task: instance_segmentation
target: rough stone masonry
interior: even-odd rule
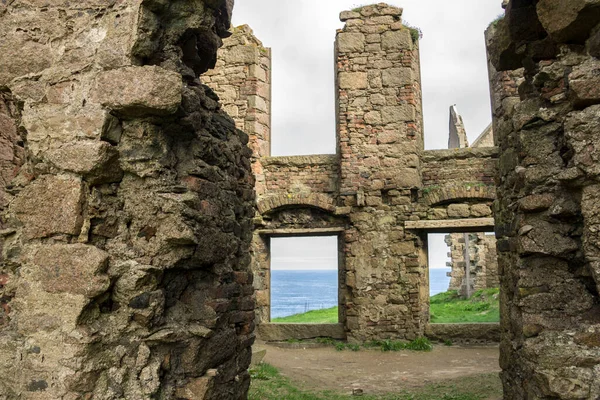
[[[217,96],[199,80],[199,75],[215,65],[217,49],[228,32],[233,0],[83,0],[79,1],[13,0],[0,2],[0,189],[2,261],[0,265],[0,399],[244,399],[249,383],[248,367],[253,339],[254,304],[249,251],[255,208],[248,138],[220,108]]]
[[[491,26],[487,33],[489,58],[501,75],[493,80],[494,129],[501,152],[497,182],[496,229],[501,286],[501,307],[502,323],[501,362],[505,399],[600,399],[600,184],[600,2],[592,0],[512,0],[507,4],[505,16]]]
[[[342,12],[340,16],[346,26],[337,33],[335,62],[337,111],[337,154],[279,157],[270,155],[271,54],[246,25],[236,28],[219,53],[216,69],[207,72],[206,83],[215,90],[239,127],[248,134],[253,151],[252,166],[256,177],[257,213],[252,252],[258,333],[262,339],[309,338],[319,336],[332,336],[358,342],[373,339],[399,338],[411,339],[424,334],[429,321],[429,296],[426,229],[407,229],[408,223],[421,223],[431,227],[471,227],[483,222],[493,227],[491,204],[496,195],[493,184],[497,155],[496,148],[423,151],[418,31],[412,31],[401,22],[402,9],[380,3]],[[334,235],[338,237],[339,269],[339,325],[294,325],[270,324],[270,237],[296,235]]]

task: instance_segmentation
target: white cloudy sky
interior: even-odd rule
[[[272,48],[273,59],[272,116],[272,155],[280,155],[335,153],[334,65],[333,46],[336,30],[344,26],[339,20],[339,13],[368,3],[354,0],[237,0],[234,8],[233,25],[249,24],[265,46]],[[455,103],[463,117],[471,143],[491,121],[487,67],[483,32],[492,20],[503,12],[500,0],[389,0],[389,4],[404,8],[403,21],[422,29],[423,35],[420,44],[424,110],[425,144],[427,149],[447,148],[448,135],[448,109]],[[331,255],[336,243],[329,243],[322,238],[300,240],[279,240],[272,248],[272,266],[295,269],[320,265],[334,269],[338,262]],[[443,242],[443,235],[430,235],[430,268],[445,267],[447,247]]]
[[[273,134],[272,155],[335,153],[334,67],[333,50],[336,29],[343,27],[338,13],[367,3],[353,0],[237,0],[234,8],[233,25],[249,24],[265,46],[273,48]],[[389,4],[404,8],[403,20],[423,31],[421,43],[421,65],[423,80],[424,118],[426,149],[447,148],[448,122],[448,108],[455,103],[463,117],[470,140],[474,140],[491,121],[484,40],[483,31],[502,11],[500,0],[389,0]]]

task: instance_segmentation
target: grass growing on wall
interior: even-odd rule
[[[274,318],[271,322],[276,323],[287,323],[310,324],[333,324],[338,323],[338,306],[326,309],[315,310],[309,311],[305,313],[292,315],[290,316],[278,318]]]
[[[421,388],[406,390],[398,389],[397,393],[385,395],[364,395],[359,398],[364,400],[481,400],[500,397],[502,393],[500,381],[497,373],[483,374],[441,383],[431,384]],[[280,374],[276,367],[263,363],[249,370],[252,378],[248,399],[253,400],[354,400],[356,396],[340,394],[328,391],[310,391],[302,389]]]
[[[480,323],[499,322],[499,289],[493,288],[476,291],[470,299],[464,299],[459,296],[456,291],[449,291],[432,296],[430,300],[430,323]]]

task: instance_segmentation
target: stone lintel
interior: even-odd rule
[[[405,229],[418,230],[425,230],[432,233],[470,232],[480,232],[494,229],[494,218],[470,218],[466,219],[431,220],[413,221],[405,221]]]
[[[296,229],[292,228],[288,229],[267,229],[257,230],[258,234],[268,236],[320,236],[333,235],[338,234],[345,231],[345,228],[341,227],[333,227],[331,228],[316,228]]]
[[[345,340],[346,336],[344,324],[284,324],[262,323],[258,326],[258,339],[265,341],[279,341],[291,339],[311,339],[319,337],[327,337]]]
[[[444,150],[427,150],[423,152],[422,160],[425,162],[442,161],[453,159],[487,158],[497,158],[499,154],[499,147],[486,147],[474,148],[470,147],[468,148],[460,148]]]
[[[338,163],[339,157],[335,154],[321,154],[317,155],[284,156],[266,157],[261,158],[262,166],[268,166],[272,165],[277,166],[293,166],[300,167],[314,165],[334,165]]]

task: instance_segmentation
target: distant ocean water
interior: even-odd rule
[[[429,268],[430,288],[430,296],[433,296],[439,293],[448,291],[450,281],[450,277],[446,277],[446,273],[451,271],[451,268]]]
[[[313,310],[325,308],[330,308],[338,305],[338,270],[271,270],[271,318],[278,318]]]
[[[313,310],[338,306],[338,270],[271,270],[271,318],[278,318]],[[430,296],[447,291],[450,279],[446,274],[451,268],[441,268],[439,269],[430,269]]]

